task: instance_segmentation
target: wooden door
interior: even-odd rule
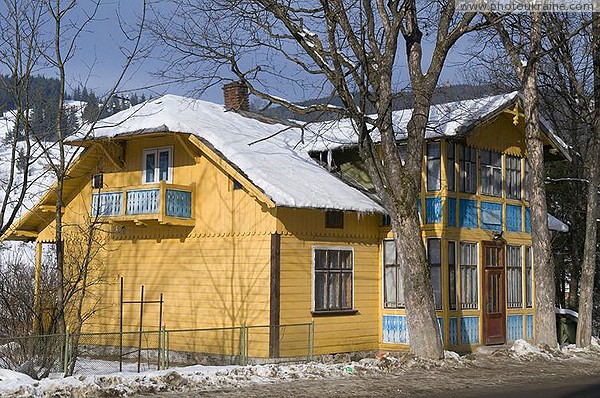
[[[483,242],[483,267],[484,271],[483,280],[483,329],[484,343],[487,345],[500,344],[504,344],[506,340],[506,319],[505,286],[504,251],[503,245],[498,242]]]

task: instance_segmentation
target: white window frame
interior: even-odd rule
[[[311,312],[321,314],[348,312],[355,312],[355,276],[356,260],[353,246],[313,246],[311,249],[311,261],[312,265],[311,274]],[[315,304],[316,300],[315,291],[316,274],[315,257],[315,250],[337,250],[350,251],[352,255],[352,270],[351,274],[352,282],[352,295],[351,299],[352,301],[350,309],[333,309],[329,310],[319,309],[317,311]]]
[[[173,148],[172,146],[160,147],[144,149],[143,151],[142,168],[142,184],[154,184],[160,182],[160,177],[159,154],[163,152],[167,151],[169,156],[168,163],[168,177],[165,181],[168,183],[172,183],[173,175]],[[155,167],[154,180],[152,181],[146,181],[146,169],[147,154],[150,154],[154,152],[156,161]]]
[[[386,310],[394,310],[398,309],[405,310],[405,301],[403,296],[402,300],[401,305],[390,306],[386,306],[386,296],[385,273],[386,269],[385,258],[385,246],[386,242],[393,242],[395,247],[395,240],[391,238],[387,239],[383,239],[381,246],[381,258],[382,276],[381,280],[382,292],[381,302],[382,304],[382,308]],[[400,273],[401,269],[396,257],[396,262],[394,266],[397,268],[397,272]],[[396,296],[398,293],[398,282],[402,283],[402,276],[400,276],[400,280],[396,282]],[[404,290],[402,285],[402,294],[404,297]],[[398,275],[395,276],[398,278]]]

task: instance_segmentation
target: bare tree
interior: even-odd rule
[[[539,113],[538,75],[541,56],[544,54],[542,46],[542,13],[535,12],[528,15],[515,15],[499,19],[497,14],[486,14],[486,18],[491,22],[496,19],[494,26],[513,67],[521,83],[524,99],[523,103],[524,111],[527,154],[527,164],[529,168],[530,180],[528,189],[531,208],[531,223],[535,288],[535,341],[541,345],[556,346],[555,295],[554,268],[552,260],[552,251],[547,219],[548,219],[545,186],[543,142],[540,128]]]
[[[2,106],[7,107],[4,122],[8,128],[7,135],[3,139],[3,147],[9,150],[5,152],[6,158],[0,158],[0,168],[5,169],[7,173],[0,176],[0,236],[5,233],[19,213],[31,181],[29,179],[29,169],[34,160],[32,156],[32,143],[30,119],[31,106],[30,95],[30,78],[39,65],[40,54],[38,48],[44,44],[39,41],[40,24],[43,14],[43,8],[36,2],[17,0],[4,0],[5,11],[0,16],[0,62],[9,72],[8,77],[0,79],[0,85],[11,98],[11,104],[0,104]]]
[[[324,112],[350,119],[356,131],[359,151],[377,193],[391,217],[398,255],[402,268],[411,351],[421,357],[440,358],[443,353],[433,302],[433,294],[417,210],[425,134],[432,95],[450,49],[461,36],[481,25],[474,23],[475,14],[456,14],[453,1],[418,3],[414,0],[398,1],[319,1],[298,3],[270,0],[180,1],[175,15],[187,16],[182,18],[159,16],[153,24],[154,31],[173,57],[165,75],[172,78],[200,81],[206,88],[232,76],[247,84],[250,92],[271,104],[275,104],[302,115]],[[402,44],[406,50],[406,61],[415,110],[408,124],[408,154],[405,165],[401,164],[392,118],[392,102],[395,86],[399,80],[399,48]],[[329,100],[324,103],[303,105],[278,95],[277,82],[285,83],[291,89],[298,88],[312,95],[325,93]],[[427,63],[424,59],[424,35],[432,35],[433,54]]]

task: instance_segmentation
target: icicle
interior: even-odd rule
[[[327,164],[328,170],[331,170],[333,165],[333,159],[332,152],[333,151],[329,150],[327,152]]]

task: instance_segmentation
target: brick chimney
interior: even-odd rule
[[[244,83],[240,81],[236,81],[223,85],[224,103],[226,110],[230,110],[239,111],[239,110],[246,111],[250,111],[249,100],[249,94],[248,87]]]

